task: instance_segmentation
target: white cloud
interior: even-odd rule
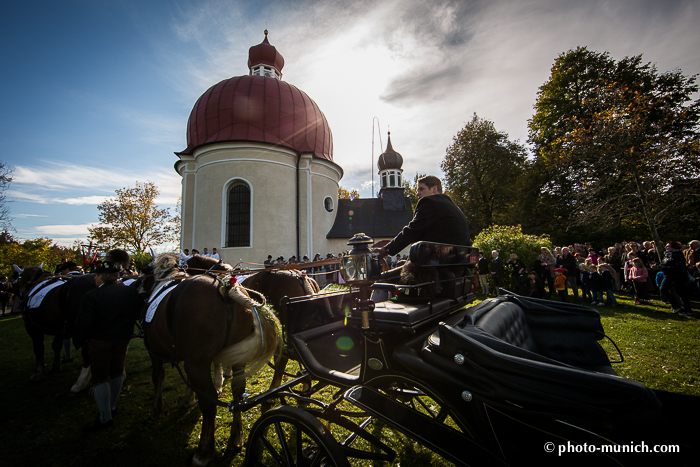
[[[88,233],[88,228],[96,227],[97,223],[85,223],[87,224],[75,225],[64,224],[66,225],[42,225],[34,227],[34,230],[40,235],[48,235],[60,237],[67,237],[74,236],[87,237]]]

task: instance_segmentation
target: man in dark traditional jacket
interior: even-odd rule
[[[111,427],[113,423],[112,416],[124,379],[125,360],[129,341],[133,335],[134,324],[140,313],[143,301],[136,289],[117,283],[120,267],[111,255],[116,250],[112,250],[102,265],[95,272],[95,281],[98,287],[87,293],[82,299],[74,333],[74,342],[77,349],[88,344],[91,361],[92,380],[94,395],[100,414],[94,422],[83,427],[83,431],[89,432]]]
[[[417,195],[419,199],[413,219],[390,243],[378,251],[383,256],[394,255],[413,243],[420,241],[427,241],[441,243],[461,245],[470,245],[469,226],[465,216],[448,195],[443,194],[441,181],[437,177],[430,175],[419,179],[417,186]]]

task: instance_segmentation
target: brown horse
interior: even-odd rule
[[[155,395],[152,418],[160,418],[163,414],[162,386],[164,377],[163,362],[183,362],[189,386],[197,393],[199,406],[202,413],[202,427],[199,445],[192,464],[198,466],[206,465],[213,457],[215,451],[214,438],[216,409],[218,399],[211,375],[212,362],[239,368],[247,367],[246,375],[258,369],[268,361],[278,346],[279,337],[278,330],[279,323],[273,314],[257,307],[241,287],[235,286],[229,287],[211,274],[182,278],[160,302],[150,322],[144,323],[145,343],[152,360]],[[175,255],[165,254],[156,258],[154,273],[158,280],[171,278],[176,264]],[[235,415],[227,448],[237,451],[242,448],[243,441],[241,417],[239,413]],[[230,384],[234,398],[241,399],[245,380],[233,379]],[[169,271],[164,278],[163,271]],[[159,293],[156,286],[154,294]]]
[[[316,294],[320,292],[320,288],[315,280],[296,270],[262,270],[244,280],[243,286],[263,294],[274,307],[282,324],[286,326],[287,322],[287,307],[285,297],[290,298]],[[330,305],[327,300],[322,300],[316,303],[318,308],[311,311],[311,315],[303,317],[310,328],[333,320]],[[284,352],[278,352],[275,357],[273,378],[269,388],[277,387],[281,384],[288,358]],[[270,409],[271,403],[264,403],[263,410]]]
[[[36,363],[34,372],[30,378],[33,382],[46,378],[46,371],[44,361],[44,335],[54,336],[52,344],[54,355],[52,371],[60,371],[61,367],[60,354],[63,339],[71,333],[78,313],[80,302],[85,294],[96,287],[93,275],[83,275],[67,278],[56,278],[57,281],[62,280],[63,284],[51,289],[44,297],[38,305],[30,307],[31,303],[27,303],[30,293],[41,284],[51,278],[52,274],[47,271],[43,271],[41,266],[26,266],[21,272],[18,281],[19,296],[24,304],[23,317],[26,330],[32,340]]]

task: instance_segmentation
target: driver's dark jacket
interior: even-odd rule
[[[421,198],[418,202],[414,216],[410,223],[385,247],[389,255],[393,256],[411,244],[420,241],[425,241],[461,245],[470,245],[469,228],[467,219],[458,206],[446,194],[439,194]]]
[[[99,287],[88,292],[82,299],[73,337],[76,348],[80,347],[89,339],[104,341],[117,341],[130,339],[133,335],[134,323],[138,318],[144,302],[135,288],[116,283],[105,283]]]

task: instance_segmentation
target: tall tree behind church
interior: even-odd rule
[[[495,224],[506,225],[517,224],[519,220],[515,208],[518,196],[518,185],[525,171],[526,155],[526,148],[517,142],[510,141],[507,133],[497,131],[492,121],[479,118],[475,113],[471,120],[454,138],[441,165],[445,175],[445,190],[468,218],[472,235]]]

